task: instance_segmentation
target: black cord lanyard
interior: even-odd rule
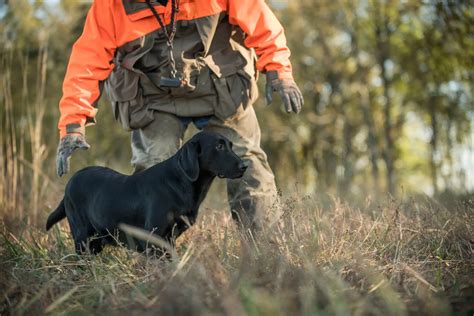
[[[173,42],[176,32],[176,16],[179,11],[179,0],[172,0],[172,6],[170,26],[170,32],[168,32],[162,18],[160,16],[156,11],[152,4],[151,4],[150,0],[146,0],[146,2],[159,24],[167,40],[168,54],[169,61],[171,70],[171,78],[165,77],[160,77],[160,86],[169,87],[177,87],[181,86],[181,79],[176,77],[177,73],[176,66],[173,54]]]

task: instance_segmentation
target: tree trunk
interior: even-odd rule
[[[359,39],[359,22],[356,9],[352,2],[348,2],[351,7],[353,14],[352,30],[348,30],[351,35],[352,55],[356,61],[357,67],[355,79],[359,96],[360,104],[363,114],[363,120],[368,132],[367,139],[367,146],[369,150],[369,159],[371,164],[372,186],[369,190],[373,192],[374,196],[378,197],[380,192],[378,163],[379,155],[377,145],[377,140],[375,126],[372,111],[370,105],[370,99],[369,90],[366,84],[368,70],[364,68],[360,60]]]
[[[381,71],[381,75],[380,76],[382,81],[384,101],[383,109],[384,115],[384,136],[385,144],[383,152],[383,156],[386,167],[386,179],[388,192],[393,195],[395,192],[394,165],[394,141],[392,135],[393,124],[392,119],[392,105],[390,91],[391,83],[387,73],[386,63],[389,59],[390,43],[390,31],[388,27],[388,17],[380,8],[381,4],[377,1],[374,2],[375,8],[375,38],[377,50],[377,61]]]
[[[367,127],[368,132],[367,139],[367,145],[369,149],[369,153],[371,165],[371,170],[373,181],[373,191],[375,196],[378,196],[380,192],[379,177],[378,159],[379,157],[376,134],[372,113],[370,107],[370,98],[369,93],[365,87],[365,89],[361,87],[360,92],[361,107],[363,112],[364,122]]]
[[[430,161],[431,175],[433,190],[433,192],[436,196],[439,192],[438,181],[438,165],[437,161],[438,143],[438,128],[436,108],[436,98],[431,95],[428,99],[429,104],[428,105],[430,117],[432,133],[430,142],[431,150]]]

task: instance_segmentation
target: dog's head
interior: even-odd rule
[[[242,177],[248,166],[248,164],[239,157],[232,149],[232,143],[226,138],[219,134],[211,132],[200,132],[188,141],[178,153],[178,163],[180,167],[184,172],[187,178],[192,181],[196,181],[201,171],[206,171],[221,178],[228,178],[233,179]]]

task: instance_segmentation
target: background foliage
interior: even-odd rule
[[[305,108],[299,116],[284,114],[279,103],[266,108],[262,99],[255,104],[262,128],[262,141],[283,194],[283,215],[266,231],[251,240],[242,237],[218,193],[225,193],[221,182],[213,190],[212,210],[204,205],[197,223],[178,240],[177,257],[166,263],[122,248],[106,249],[100,256],[75,256],[66,222],[45,233],[44,218],[62,196],[67,177],[58,179],[55,174],[55,154],[58,141],[57,121],[61,86],[72,45],[81,32],[90,1],[60,0],[0,0],[0,314],[129,314],[323,315],[472,315],[474,311],[473,255],[474,125],[474,11],[472,1],[310,0],[269,2],[285,28],[292,55],[295,77],[305,96]],[[87,165],[105,165],[129,174],[129,136],[114,120],[106,97],[100,101],[97,125],[86,130],[91,150],[74,153],[71,173]],[[436,199],[417,196],[428,193]]]
[[[305,0],[301,1],[274,1],[270,3],[284,26],[292,53],[295,77],[304,93],[306,102],[304,110],[300,116],[286,115],[277,103],[268,109],[261,99],[256,105],[263,132],[263,143],[283,191],[294,188],[295,182],[305,193],[326,192],[356,199],[387,192],[395,195],[406,191],[433,194],[445,192],[467,193],[473,189],[473,121],[474,41],[473,37],[474,11],[469,1],[388,1]],[[15,143],[24,145],[23,160],[32,163],[39,150],[41,170],[48,175],[53,175],[55,150],[58,138],[56,128],[59,113],[57,105],[61,96],[61,85],[72,44],[79,35],[89,4],[70,0],[43,2],[20,0],[0,6],[0,23],[2,103],[11,105],[11,114],[8,106],[1,106],[2,137],[12,131]],[[99,108],[98,125],[87,130],[92,151],[75,155],[72,167],[79,168],[86,164],[105,164],[129,173],[128,134],[113,120],[107,98],[103,97]],[[39,113],[42,125],[39,130],[30,130]],[[39,143],[28,152],[33,137]]]

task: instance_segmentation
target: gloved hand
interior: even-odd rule
[[[86,141],[84,136],[80,134],[68,134],[61,139],[59,145],[58,145],[56,161],[57,175],[60,177],[65,174],[69,172],[70,167],[70,163],[69,161],[72,154],[74,150],[78,149],[78,148],[87,150],[91,147]]]
[[[290,79],[279,79],[277,71],[270,71],[266,73],[267,84],[266,82],[266,97],[267,105],[271,104],[273,100],[272,93],[277,92],[279,93],[287,113],[293,112],[298,113],[300,112],[304,101],[303,97],[299,89],[294,81]]]

